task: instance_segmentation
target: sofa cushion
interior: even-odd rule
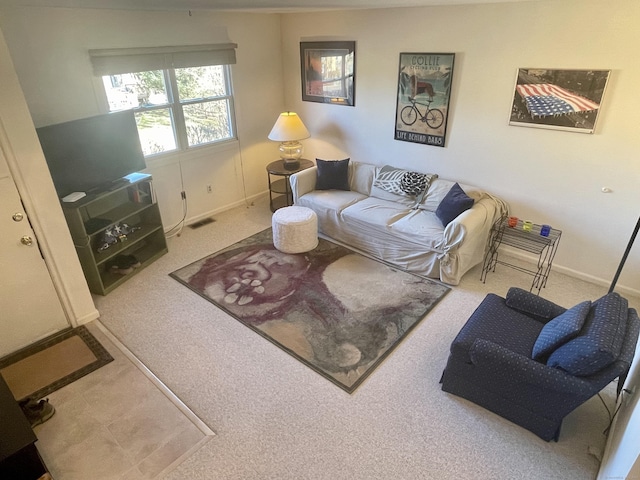
[[[540,333],[533,347],[532,356],[533,360],[541,360],[569,340],[576,337],[579,333],[583,326],[591,306],[591,301],[584,301],[566,311],[545,324]]]
[[[368,197],[364,195],[353,191],[333,190],[335,191],[315,190],[300,197],[295,205],[304,206],[313,209],[319,215],[337,215],[345,208]]]
[[[628,302],[618,294],[614,292],[608,294],[594,302],[579,336],[569,341],[555,350],[549,357],[547,365],[564,370],[573,375],[582,376],[591,375],[606,367],[615,361],[620,354],[625,334],[628,315]]]
[[[316,190],[328,190],[332,189],[337,190],[350,190],[349,181],[349,158],[342,160],[328,160],[316,159],[317,171]]]
[[[451,345],[451,353],[459,355],[463,358],[468,358],[471,347],[477,339],[489,340],[518,354],[529,357],[536,339],[539,335],[543,325],[525,314],[513,310],[507,306],[503,298],[495,294],[486,294],[484,299],[469,318]]]
[[[474,201],[471,197],[467,196],[458,183],[455,183],[436,209],[436,214],[445,227],[460,214],[473,206]]]
[[[343,220],[348,222],[378,230],[388,231],[389,226],[412,211],[404,205],[371,197],[368,197],[344,209],[341,214]]]
[[[407,215],[403,216],[392,223],[389,227],[394,236],[430,249],[431,250],[442,253],[444,240],[443,234],[444,228],[434,212],[430,212],[422,210],[412,210]]]
[[[371,164],[364,163],[353,161],[349,163],[351,173],[350,180],[350,184],[351,190],[368,196],[370,195],[372,186],[378,167]]]

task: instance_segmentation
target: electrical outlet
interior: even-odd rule
[[[212,187],[211,185],[207,185],[207,193],[212,193]]]

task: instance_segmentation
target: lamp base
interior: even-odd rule
[[[287,170],[295,170],[299,168],[300,167],[300,163],[299,159],[290,159],[284,158],[286,159],[283,159],[284,164],[284,168]]]

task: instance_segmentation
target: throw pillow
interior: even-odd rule
[[[582,376],[591,375],[608,366],[616,360],[619,356],[626,338],[625,334],[629,312],[628,311],[628,301],[613,291],[592,303],[592,309],[587,318],[579,336],[562,345],[552,353],[547,361],[548,366],[561,369],[573,375]]]
[[[328,160],[316,159],[317,171],[316,190],[328,190],[332,189],[350,191],[348,172],[349,158],[341,160]]]
[[[455,183],[437,207],[436,211],[436,215],[445,227],[459,215],[473,206],[474,200],[465,193],[458,183]]]
[[[591,307],[591,301],[584,301],[566,311],[550,321],[543,327],[533,347],[532,354],[532,358],[539,361],[549,355],[559,347],[577,336],[583,326]]]
[[[375,186],[393,194],[407,196],[416,196],[426,191],[432,179],[438,176],[434,174],[427,174],[399,169],[385,164],[379,171],[374,181]]]

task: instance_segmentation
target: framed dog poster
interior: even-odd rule
[[[526,68],[518,68],[510,116],[509,125],[561,130],[583,133],[593,133],[599,114],[602,101],[611,70],[593,70]]]
[[[445,147],[447,121],[449,108],[454,61],[454,53],[400,53],[395,130],[395,139],[410,142],[441,147]]]

